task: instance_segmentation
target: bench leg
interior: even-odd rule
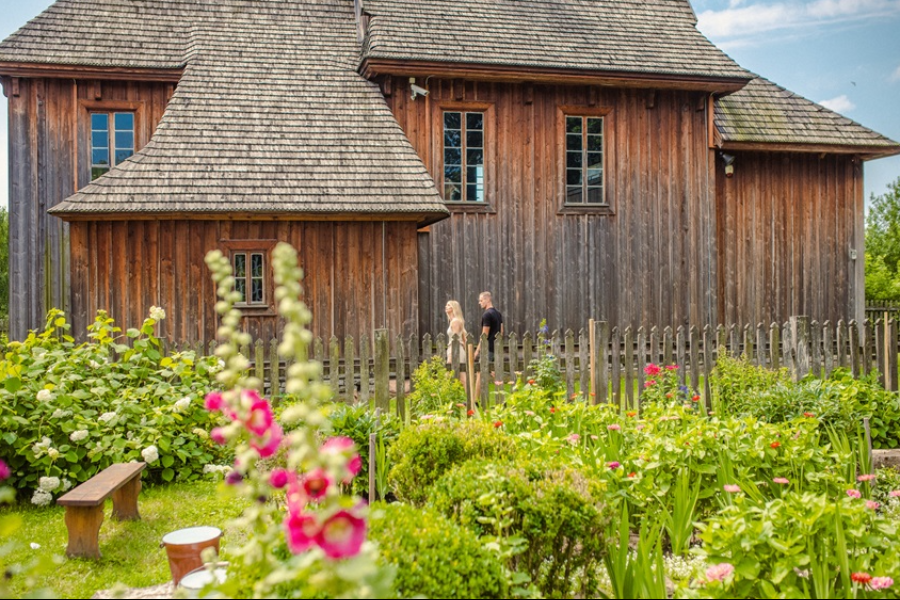
[[[78,557],[100,559],[101,555],[99,549],[99,532],[103,519],[103,505],[92,507],[86,507],[66,506],[65,521],[68,531],[68,544],[66,552],[67,557]]]
[[[112,517],[120,521],[129,520],[140,520],[140,516],[138,510],[138,498],[141,488],[141,475],[139,472],[136,476],[123,486],[113,493],[112,499],[113,504]]]

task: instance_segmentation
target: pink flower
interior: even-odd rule
[[[222,395],[218,392],[211,392],[205,396],[205,406],[207,410],[212,411],[218,411],[222,409],[224,402]]]
[[[857,499],[861,497],[861,494],[859,490],[853,489],[848,489],[846,492],[849,497]]]
[[[900,498],[900,490],[892,490],[889,494],[890,497],[899,498]]]
[[[868,509],[875,510],[879,508],[880,504],[877,502],[869,500],[870,501],[866,501],[866,506]]]
[[[283,437],[283,432],[281,428],[278,424],[274,424],[268,431],[266,436],[257,438],[252,438],[249,445],[258,453],[261,458],[267,458],[275,454],[281,444]]]
[[[0,481],[4,480],[10,477],[11,471],[8,465],[2,460],[0,460]]]
[[[590,434],[590,438],[595,441],[599,439],[600,438],[596,435],[592,434],[591,436]]]
[[[339,453],[352,450],[355,446],[355,444],[351,438],[344,436],[336,436],[325,441],[320,448],[320,451],[324,453]]]
[[[781,477],[776,477],[778,478],[773,478],[772,482],[784,485],[790,483],[788,479]]]
[[[581,436],[576,433],[572,433],[574,434],[570,434],[567,438],[567,441],[573,444],[577,444],[580,440]]]
[[[734,570],[734,566],[729,563],[719,563],[708,568],[706,572],[706,578],[710,581],[722,581],[731,575]]]
[[[866,572],[853,572],[851,575],[851,580],[857,583],[868,584],[872,580],[872,576]]]
[[[666,370],[670,371],[674,371],[678,369],[679,367],[676,365],[668,365],[667,367],[666,365]]]
[[[259,395],[253,390],[243,392],[242,396],[251,401],[250,413],[245,422],[246,427],[254,434],[261,437],[265,435],[273,425],[274,419],[271,407],[268,401],[259,397]]]
[[[320,533],[320,527],[314,515],[292,510],[288,514],[283,522],[286,540],[289,548],[292,553],[297,554],[305,551],[312,547],[316,540],[317,535]]]
[[[347,464],[347,468],[354,477],[359,473],[362,467],[362,462],[359,454],[354,454],[354,456],[349,460]]]
[[[243,476],[240,472],[236,470],[232,470],[226,475],[224,480],[226,484],[231,485],[236,485],[240,484],[243,480]]]
[[[874,480],[878,477],[874,474],[865,474],[857,477],[857,481],[860,482],[866,482]]]
[[[356,556],[365,540],[367,527],[366,521],[345,510],[341,510],[330,517],[323,525],[316,535],[316,542],[329,558],[340,559]]]
[[[224,429],[220,427],[216,427],[210,431],[210,437],[213,441],[219,445],[224,445],[227,443],[227,439],[224,433]]]
[[[644,424],[640,424],[636,426],[635,429],[639,431],[643,429],[644,429],[645,425]]]
[[[892,578],[888,577],[873,577],[869,583],[869,587],[874,590],[881,590],[889,588],[893,585],[894,582]]]
[[[644,387],[647,388],[648,388],[656,384],[656,381],[654,380],[649,380],[644,383]]]
[[[645,374],[649,376],[655,376],[659,374],[662,370],[658,365],[651,363],[644,368]]]
[[[616,424],[612,424],[608,425],[607,429],[611,431],[618,431],[621,429],[620,425]]]
[[[535,416],[535,415],[534,411],[527,410],[523,413],[529,416]]]
[[[615,461],[608,463],[608,467],[612,470],[618,469],[621,466],[619,462]]]
[[[303,478],[303,488],[310,500],[317,501],[324,497],[332,484],[332,480],[322,468],[317,468],[307,473]]]
[[[269,480],[269,484],[276,489],[280,489],[286,486],[290,478],[288,473],[285,469],[277,468],[270,473]]]
[[[723,486],[724,491],[731,493],[736,493],[740,492],[740,486],[735,484],[727,484]]]

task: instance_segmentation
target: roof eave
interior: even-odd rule
[[[168,68],[159,68],[137,67],[56,64],[8,61],[0,61],[0,76],[24,78],[102,79],[111,80],[169,82],[177,83],[181,78],[184,71],[184,65]]]
[[[892,156],[900,154],[900,144],[891,146],[873,145],[827,144],[768,142],[723,141],[720,147],[722,150],[743,151],[778,152],[832,154],[855,155],[866,161]]]
[[[369,80],[381,75],[416,76],[429,76],[447,78],[463,78],[471,80],[554,83],[664,89],[676,89],[700,91],[715,93],[729,93],[742,89],[752,78],[752,74],[745,77],[714,77],[635,72],[558,68],[541,68],[510,65],[391,59],[367,57],[361,61],[359,72]]]

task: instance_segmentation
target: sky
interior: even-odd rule
[[[700,31],[742,66],[794,92],[834,110],[896,141],[900,141],[900,0],[692,0]],[[51,4],[53,0],[0,0],[0,39],[5,38]],[[900,176],[900,156],[866,162],[865,167],[865,196],[884,193],[888,184]],[[8,204],[8,154],[6,98],[0,95],[0,207]]]

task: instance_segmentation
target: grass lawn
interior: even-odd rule
[[[161,584],[170,580],[170,573],[165,549],[159,546],[164,535],[181,528],[205,525],[218,527],[223,530],[222,552],[243,542],[244,532],[228,528],[229,521],[240,514],[246,504],[244,500],[219,491],[218,484],[203,482],[158,486],[143,490],[139,498],[140,521],[120,522],[111,519],[111,501],[107,501],[104,521],[101,527],[99,541],[102,557],[99,561],[65,558],[67,533],[64,521],[64,507],[38,508],[26,503],[0,509],[0,520],[19,517],[22,526],[2,543],[12,542],[17,548],[3,559],[4,565],[24,563],[37,559],[44,564],[44,569],[35,582],[36,586],[49,588],[60,598],[89,598],[99,590],[113,588],[118,582],[128,587],[142,587]],[[13,579],[10,583],[14,597],[21,597],[27,589],[24,581]],[[33,549],[31,544],[39,544],[39,549]]]

